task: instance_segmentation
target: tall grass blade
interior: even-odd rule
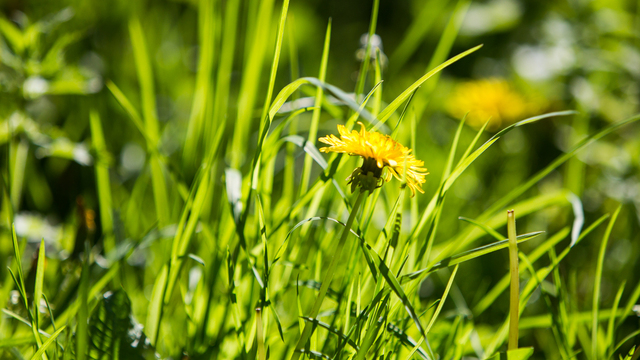
[[[377,117],[381,124],[384,124],[406,99],[409,98],[414,91],[427,80],[440,71],[453,63],[470,54],[480,49],[483,45],[478,45],[448,60],[430,71],[424,75],[405,90],[388,105]],[[373,130],[379,129],[379,126],[375,126]]]
[[[225,119],[228,113],[230,93],[230,88],[237,37],[237,26],[239,15],[240,0],[231,0],[226,2],[226,7],[223,24],[224,28],[224,35],[222,39],[222,45],[221,49],[216,82],[212,121],[214,125],[210,127],[210,132],[207,136],[207,152],[211,156],[218,148],[222,137],[217,135],[225,132]]]
[[[390,57],[389,61],[392,73],[394,73],[401,69],[407,61],[415,52],[428,34],[433,25],[440,16],[441,13],[446,10],[449,0],[427,0],[422,6],[422,10],[416,14],[404,36],[401,37],[400,43]]]
[[[605,231],[598,255],[597,265],[594,279],[594,283],[592,313],[592,335],[591,339],[592,343],[591,354],[592,358],[596,359],[600,357],[600,353],[598,351],[598,332],[599,328],[598,323],[598,317],[600,297],[600,291],[605,253],[613,227],[622,207],[620,205],[613,214]]]
[[[79,287],[79,295],[76,301],[79,305],[76,330],[76,352],[77,360],[83,360],[87,358],[89,336],[88,336],[89,300],[89,273],[91,252],[88,242],[85,242],[84,251],[84,257],[82,270]]]
[[[165,177],[158,152],[159,132],[159,127],[156,109],[156,103],[155,90],[151,63],[148,54],[142,26],[137,18],[132,18],[129,24],[129,30],[134,54],[134,58],[141,88],[142,105],[144,120],[144,129],[148,141],[147,145],[148,151],[151,155],[150,165],[152,182],[156,212],[158,217],[159,225],[163,227],[169,224],[170,219],[169,206]]]
[[[427,69],[433,68],[438,64],[444,61],[451,50],[458,35],[462,22],[465,17],[471,1],[469,0],[458,0],[458,1],[440,38],[437,46],[432,56]],[[436,87],[441,73],[435,73],[434,80],[426,84],[425,90],[427,94],[431,95]]]
[[[40,244],[38,256],[35,281],[33,303],[34,325],[36,326],[36,330],[38,330],[40,326],[40,302],[43,296],[43,286],[45,266],[45,249],[44,238]]]
[[[475,259],[479,257],[508,247],[509,239],[504,239],[506,240],[499,241],[451,256],[431,265],[424,269],[413,272],[402,276],[401,281],[402,283],[420,278],[425,275],[433,272],[442,268],[447,267]],[[543,231],[538,231],[517,236],[518,244],[529,240],[545,232]]]
[[[247,38],[243,76],[239,92],[237,122],[234,130],[230,154],[231,168],[238,169],[244,160],[244,153],[239,149],[245,149],[248,135],[248,130],[251,129],[251,119],[256,99],[267,45],[271,42],[268,40],[271,35],[270,26],[274,0],[266,0],[258,2],[259,6],[256,21],[253,26],[253,30]],[[267,117],[260,118],[262,128],[262,122]],[[265,107],[270,103],[266,102]]]
[[[142,119],[139,113],[124,94],[117,86],[117,85],[110,80],[105,83],[107,87],[118,102],[122,106],[129,116],[130,119],[136,127],[145,138],[148,144],[149,147],[153,142],[148,136]]]
[[[613,315],[609,319],[606,337],[606,354],[609,359],[614,353],[610,351],[614,345],[615,335],[614,337],[615,328],[614,326],[616,317]],[[619,305],[626,283],[626,281],[623,281],[618,290],[615,297],[611,310],[612,314],[616,314],[617,314]]]
[[[374,0],[373,3],[367,36],[367,43],[365,49],[364,56],[360,68],[358,75],[358,79],[356,83],[355,94],[356,101],[359,101],[359,95],[363,94],[364,90],[365,83],[367,76],[369,64],[370,63],[372,46],[373,37],[376,31],[378,17],[379,7],[380,0]]]
[[[316,90],[314,109],[312,116],[307,142],[315,146],[321,112],[320,109],[323,99],[323,90],[319,86]],[[328,59],[331,36],[331,19],[330,19],[327,26],[323,51],[321,61],[318,79],[322,82],[325,82],[326,76]],[[310,156],[305,157],[300,185],[300,194],[304,194],[307,190],[310,176],[312,161]]]
[[[101,227],[104,238],[105,250],[107,254],[115,248],[115,240],[113,234],[114,228],[111,189],[109,174],[108,154],[100,120],[98,112],[92,109],[90,113],[90,123],[93,148],[96,154],[95,171],[100,212]]]
[[[530,178],[523,184],[515,188],[505,195],[484,212],[487,214],[492,214],[505,206],[541,180],[558,167],[572,157],[575,156],[578,151],[609,134],[624,126],[640,120],[640,115],[636,115],[622,121],[609,125],[600,131],[585,138],[564,154],[554,160],[553,162]],[[573,112],[559,112],[554,115],[568,115]],[[535,117],[528,120],[531,121],[538,121]],[[509,128],[507,128],[494,136],[497,136]],[[525,124],[517,123],[517,127]],[[553,113],[544,115],[547,116],[552,116]]]
[[[210,121],[205,126],[205,118],[207,111],[207,106],[210,102],[212,89],[211,76],[213,71],[215,38],[214,31],[214,1],[204,0],[200,0],[198,8],[198,21],[199,55],[198,68],[196,78],[195,92],[193,98],[189,120],[184,145],[183,158],[187,166],[194,164],[199,149],[204,139],[202,134],[208,134],[208,126],[212,126]]]

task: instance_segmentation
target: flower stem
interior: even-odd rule
[[[518,254],[516,234],[515,217],[513,210],[508,210],[508,228],[509,248],[510,270],[510,318],[509,335],[508,350],[513,350],[518,348],[518,333],[519,311],[519,285]]]
[[[308,316],[311,318],[316,318],[334,275],[335,271],[347,238],[357,214],[360,206],[367,196],[368,192],[361,189],[336,247],[332,260],[322,281],[320,290],[317,297],[310,314]],[[313,326],[313,322],[306,322],[304,328],[293,353],[291,360],[297,360],[301,353],[300,351],[304,346],[310,337],[312,332]]]

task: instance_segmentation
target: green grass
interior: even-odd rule
[[[450,119],[441,109],[451,84],[500,57],[502,64],[511,61],[495,38],[470,35],[465,25],[479,4],[465,0],[413,2],[400,39],[383,49],[368,41],[362,47],[365,61],[356,62],[341,46],[359,41],[348,37],[343,17],[316,19],[310,4],[285,1],[201,1],[151,5],[147,12],[121,1],[111,9],[82,7],[71,21],[64,11],[18,24],[7,16],[0,16],[0,144],[2,151],[0,308],[0,357],[22,359],[139,359],[164,358],[217,359],[486,359],[518,356],[523,359],[579,358],[598,359],[638,358],[637,278],[638,232],[637,201],[629,197],[637,175],[638,111],[615,118],[571,101],[559,101],[496,132],[468,127],[466,119]],[[345,180],[362,161],[353,155],[320,153],[318,137],[337,133],[336,124],[358,130],[357,121],[408,146],[429,171],[423,193],[412,197],[404,177],[369,191],[351,190]],[[367,14],[357,32],[385,35],[389,2],[375,0],[359,11]],[[77,64],[92,61],[76,53],[86,50],[105,60],[99,76]],[[622,80],[598,73],[588,80],[594,88]],[[24,90],[36,79],[49,85],[42,93]],[[516,211],[519,235],[507,220],[507,208]],[[578,83],[567,76],[556,80],[568,89]],[[75,29],[77,17],[93,32]],[[625,195],[607,189],[613,179]],[[105,85],[94,91],[88,84],[97,79]],[[120,44],[106,51],[110,38]],[[570,138],[557,148],[554,139]],[[525,145],[516,152],[513,139]]]

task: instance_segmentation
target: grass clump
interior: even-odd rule
[[[143,5],[117,1],[113,8],[76,4],[45,17],[28,1],[22,10],[0,18],[0,136],[2,148],[2,262],[0,294],[0,354],[4,359],[149,359],[153,358],[234,359],[453,359],[638,358],[637,302],[640,295],[635,261],[638,219],[630,183],[638,166],[630,153],[638,147],[636,110],[631,106],[611,120],[611,109],[589,110],[585,101],[553,99],[554,91],[520,73],[511,80],[473,80],[510,90],[466,97],[453,91],[475,60],[502,48],[495,44],[502,30],[466,25],[487,3],[428,1],[437,15],[421,9],[388,57],[380,41],[385,35],[390,3],[373,0],[364,22],[353,21],[364,33],[360,49],[343,50],[349,40],[341,17],[315,19],[311,5],[292,1],[198,1]],[[565,79],[578,92],[609,83],[594,75],[586,81]],[[538,26],[521,17],[502,26]],[[628,190],[616,193],[601,189],[612,181]],[[485,110],[473,112],[471,101]],[[543,14],[553,10],[537,4]]]

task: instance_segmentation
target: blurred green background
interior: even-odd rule
[[[129,21],[139,18],[151,67],[159,132],[159,151],[166,167],[170,225],[180,220],[185,193],[197,180],[197,169],[206,152],[208,138],[188,135],[196,94],[200,54],[199,1],[62,1],[2,0],[0,31],[0,153],[3,181],[0,274],[4,297],[13,285],[6,269],[11,263],[10,222],[14,222],[19,237],[28,239],[23,262],[26,268],[44,237],[50,269],[45,273],[45,294],[60,307],[78,291],[66,289],[69,277],[79,277],[81,266],[70,261],[79,259],[84,237],[103,249],[104,233],[95,167],[99,163],[108,165],[113,211],[113,237],[116,244],[142,242],[158,224],[149,174],[152,158],[143,136],[106,84],[114,83],[139,112],[144,110]],[[517,184],[521,184],[588,135],[640,112],[640,2],[631,0],[491,1],[440,0],[380,1],[376,31],[382,72],[383,104],[388,103],[430,69],[450,57],[481,43],[484,47],[452,65],[420,88],[411,104],[415,119],[415,130],[404,124],[400,131],[400,139],[415,137],[415,143],[406,143],[429,170],[424,195],[405,211],[404,235],[415,226],[417,209],[423,209],[437,188],[459,120],[449,104],[457,89],[470,81],[489,78],[505,79],[513,92],[536,104],[535,111],[524,111],[518,119],[504,119],[502,125],[546,112],[576,109],[579,114],[548,119],[510,131],[461,176],[447,198],[435,243],[445,243],[466,226],[457,216],[475,218]],[[601,302],[610,308],[622,280],[627,282],[622,304],[640,279],[640,128],[633,123],[589,146],[526,192],[527,197],[567,190],[581,199],[586,225],[623,205],[605,255]],[[243,108],[241,100],[252,44],[249,40],[258,24],[260,0],[239,1],[237,27],[230,30],[224,16],[232,1],[214,1],[213,69],[221,67],[224,39],[236,31],[226,107],[211,133],[222,134],[203,220],[214,230],[209,245],[195,245],[195,251],[207,264],[225,256],[226,244],[217,248],[228,220],[223,168],[230,165],[248,177],[255,149],[281,6],[277,1],[271,14],[264,59],[258,60],[255,82],[259,93],[253,107]],[[318,77],[327,22],[333,27],[325,81],[353,94],[361,67],[373,3],[369,1],[293,0],[290,5],[274,92],[302,76]],[[134,270],[120,283],[130,297],[134,315],[143,324],[155,279],[171,248],[171,231],[150,247],[143,247],[121,266]],[[560,266],[574,311],[589,311],[603,226],[575,247]],[[463,264],[457,277],[454,302],[465,301],[471,310],[485,291],[509,271],[506,250]],[[572,206],[553,204],[518,221],[519,233],[543,230],[552,233],[573,222],[576,214]],[[537,349],[537,358],[556,358],[552,335],[523,329],[526,344]],[[498,326],[508,311],[508,296],[505,292],[494,305],[472,320],[482,326]],[[176,330],[160,353],[164,356],[198,352]],[[318,136],[336,132],[335,125],[344,121],[345,108],[322,112]],[[421,286],[420,299],[437,298],[447,283],[430,277]],[[288,176],[283,157],[274,164],[274,205]],[[97,149],[90,125],[90,110],[98,112],[105,138],[104,149]],[[305,152],[295,148],[294,187],[301,181]],[[548,311],[540,295],[534,295],[523,316]],[[10,338],[18,326],[4,316],[0,338]],[[624,320],[620,334],[629,334],[639,328],[638,318]],[[460,143],[469,144],[478,128],[464,127]],[[246,148],[238,149],[232,140],[238,131],[246,133]],[[309,135],[309,121],[298,121],[295,132],[305,138]],[[1,305],[18,312],[18,305],[7,297],[0,300]],[[522,251],[529,254],[542,240],[522,244]],[[249,111],[250,123],[238,126],[241,111]],[[365,95],[376,82],[372,74],[365,81]],[[186,143],[194,143],[195,153],[185,156]],[[385,226],[386,214],[378,215],[378,230]],[[199,228],[195,239],[201,242],[207,229]],[[310,179],[316,179],[322,171],[313,166]],[[487,140],[497,129],[492,129],[480,139]],[[296,97],[314,96],[308,89]],[[285,317],[282,322],[295,323],[295,317]],[[214,69],[211,82],[220,80]],[[11,357],[7,346],[0,354]],[[209,94],[209,112],[215,97]],[[455,308],[450,301],[444,311]],[[244,154],[234,161],[234,152]]]

